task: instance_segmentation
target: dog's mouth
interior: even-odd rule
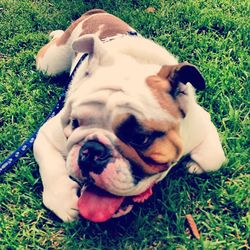
[[[112,218],[116,218],[124,215],[128,213],[132,210],[134,203],[141,203],[148,199],[152,194],[152,187],[148,188],[147,190],[140,194],[136,196],[127,196],[129,197],[121,196],[117,196],[107,192],[100,188],[95,186],[89,186],[81,192],[81,195],[78,201],[78,206],[80,215],[86,219],[95,222],[104,222]]]

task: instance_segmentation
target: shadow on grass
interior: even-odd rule
[[[47,76],[42,73],[41,72],[40,79],[41,77],[41,82],[43,82],[49,85],[56,85],[54,86],[64,88],[68,86],[69,82],[69,74],[67,73],[63,73],[57,76],[51,77],[52,76]]]

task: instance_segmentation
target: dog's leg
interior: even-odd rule
[[[186,164],[189,172],[199,174],[205,172],[215,171],[219,169],[226,158],[225,157],[217,131],[214,125],[211,123],[209,127],[209,131],[207,131],[207,135],[205,138],[190,154],[192,160]]]
[[[50,33],[50,35],[51,41],[41,48],[38,53],[36,59],[36,63],[37,69],[50,76],[53,76],[58,75],[64,72],[69,72],[71,66],[72,60],[74,53],[72,48],[71,47],[71,43],[69,40],[64,43],[59,43],[65,32],[61,30],[57,30]]]
[[[70,179],[67,172],[66,167],[65,159],[63,157],[63,148],[59,149],[58,145],[62,144],[63,146],[64,143],[61,138],[65,138],[61,134],[57,116],[56,116],[43,125],[39,132],[34,144],[34,154],[37,162],[38,162],[44,190],[43,191],[43,202],[45,206],[51,210],[60,218],[64,221],[72,221],[78,218],[78,213],[77,204],[78,198],[77,193],[79,186],[76,182]]]

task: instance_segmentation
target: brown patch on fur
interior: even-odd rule
[[[119,148],[121,153],[126,158],[130,160],[140,166],[144,172],[150,174],[154,174],[165,170],[169,167],[169,163],[177,161],[181,154],[183,149],[182,141],[179,134],[179,126],[177,123],[171,122],[151,120],[140,120],[139,123],[146,131],[160,131],[166,134],[155,139],[150,147],[142,151],[127,144],[119,139],[116,142]],[[113,121],[112,126],[114,131],[129,118],[130,114],[118,115]]]
[[[180,118],[180,112],[177,104],[173,98],[170,94],[168,94],[171,90],[172,88],[170,83],[167,79],[163,79],[160,75],[155,75],[147,77],[146,82],[150,88],[153,94],[156,98],[163,109],[167,111],[173,116],[176,118]],[[170,74],[170,70],[169,72],[165,72],[163,73]],[[159,74],[163,74],[162,70],[161,72],[160,70]]]
[[[159,138],[155,139],[154,143],[145,151],[143,152],[144,156],[149,157],[153,160],[159,163],[173,162],[177,161],[182,152],[183,147],[182,142],[179,136],[179,132],[174,129],[173,129],[166,131],[166,135]]]
[[[117,17],[110,14],[103,10],[99,9],[95,9],[88,11],[85,13],[68,27],[60,38],[57,39],[56,44],[58,46],[63,45],[67,42],[73,31],[82,21],[82,31],[79,36],[96,33],[99,34],[99,39],[104,39],[108,37],[114,36],[118,34],[125,34],[132,29],[129,25]]]
[[[149,157],[155,161],[159,163],[172,162],[176,161],[182,153],[183,147],[182,141],[179,134],[179,126],[177,123],[161,121],[150,120],[146,120],[144,121],[140,121],[140,123],[146,130],[157,131],[163,131],[166,133],[164,136],[157,138],[154,142],[147,150],[143,152],[144,156]]]
[[[105,38],[114,36],[118,34],[125,34],[129,31],[132,30],[130,26],[126,23],[117,17],[107,13],[108,14],[100,15],[96,15],[84,21],[82,25],[82,31],[80,35],[80,36],[88,34],[93,34],[97,33],[98,34],[100,39],[105,39]]]
[[[117,139],[116,144],[118,147],[118,149],[123,156],[136,164],[141,167],[144,172],[150,174],[154,174],[164,170],[166,170],[166,166],[153,164],[148,164],[143,160],[135,149],[121,140],[119,139]],[[116,127],[117,128],[131,115],[127,114],[123,114],[118,116],[113,120],[112,125],[113,130],[116,131]]]
[[[163,65],[157,75],[164,79],[165,79],[169,78],[172,72],[175,67],[176,66],[173,66]]]
[[[61,37],[57,39],[56,44],[57,46],[64,45],[68,40],[71,34],[78,24],[84,20],[84,19],[88,18],[92,15],[97,14],[102,14],[106,13],[106,11],[99,9],[92,9],[94,10],[90,10],[85,13],[79,18],[70,25],[65,31]]]
[[[145,173],[151,174],[155,174],[165,170],[169,167],[168,166],[152,164],[147,164],[132,147],[126,144],[122,141],[118,139],[116,142],[116,144],[118,147],[118,149],[123,156],[133,162],[140,166]]]

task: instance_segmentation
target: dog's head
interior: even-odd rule
[[[107,50],[103,44],[96,37],[88,36],[77,40],[72,47],[78,52],[88,52],[90,56],[79,69],[76,74],[63,110],[62,122],[67,144],[68,153],[67,158],[67,167],[70,175],[75,179],[84,184],[79,202],[80,213],[86,218],[95,221],[104,221],[112,217],[117,217],[127,213],[131,210],[133,202],[144,202],[151,194],[153,185],[164,177],[174,163],[182,156],[183,148],[181,121],[188,115],[189,102],[193,101],[190,96],[190,83],[197,89],[203,89],[205,85],[203,77],[193,65],[186,63],[163,66],[141,63],[122,53],[118,55]]]

